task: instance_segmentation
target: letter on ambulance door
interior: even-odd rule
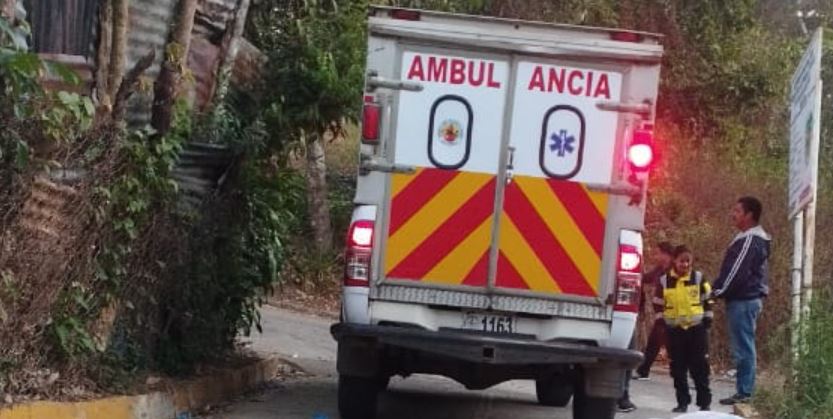
[[[514,150],[512,177],[505,190],[503,209],[499,223],[499,239],[498,266],[495,285],[499,293],[533,293],[537,295],[567,295],[592,298],[598,297],[601,278],[601,263],[607,207],[607,194],[589,191],[585,184],[607,184],[611,183],[617,121],[617,114],[598,110],[595,103],[599,100],[617,100],[621,90],[621,74],[589,69],[574,68],[543,60],[522,59],[518,62],[510,143]],[[605,85],[598,85],[602,72]]]
[[[394,163],[417,167],[416,174],[391,174],[388,212],[382,271],[386,282],[440,285],[447,287],[485,287],[487,283],[488,260],[494,222],[496,176],[498,168],[509,72],[508,60],[504,57],[485,55],[467,57],[439,50],[411,49],[402,53],[401,78],[422,83],[424,89],[419,92],[400,91],[395,124]]]

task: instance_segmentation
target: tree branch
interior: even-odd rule
[[[127,108],[127,103],[130,97],[136,90],[136,86],[138,85],[140,76],[152,65],[155,57],[155,51],[151,50],[148,54],[141,59],[137,63],[124,78],[115,97],[112,117],[113,121],[117,123],[123,120],[125,116]]]

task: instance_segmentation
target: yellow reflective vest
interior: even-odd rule
[[[690,274],[679,276],[673,269],[660,278],[654,299],[655,312],[660,313],[668,326],[686,329],[699,324],[706,318],[712,318],[713,314],[711,310],[711,285],[703,279],[702,272],[694,271]]]

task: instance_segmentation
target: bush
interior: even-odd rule
[[[802,324],[802,352],[797,362],[792,365],[787,347],[782,346],[779,351],[784,361],[779,371],[786,377],[795,377],[781,380],[781,383],[774,383],[759,392],[755,400],[756,406],[764,417],[776,419],[805,419],[830,417],[833,410],[833,365],[830,361],[833,357],[833,336],[830,332],[833,321],[833,301],[828,293],[815,299],[809,316]],[[794,376],[789,374],[791,363]]]

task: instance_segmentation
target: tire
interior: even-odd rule
[[[565,407],[573,396],[574,388],[574,383],[567,377],[563,375],[553,375],[536,380],[536,394],[539,404],[546,406],[559,407]]]
[[[592,397],[587,395],[584,388],[584,381],[580,378],[575,382],[573,401],[573,419],[614,419],[617,411],[616,400],[615,398]]]
[[[387,375],[383,375],[376,379],[377,386],[377,390],[381,392],[386,391],[389,385],[391,378],[391,376]]]
[[[379,390],[379,384],[378,379],[362,377],[340,375],[338,385],[338,402],[339,412],[342,419],[375,419],[377,408],[377,397]]]

